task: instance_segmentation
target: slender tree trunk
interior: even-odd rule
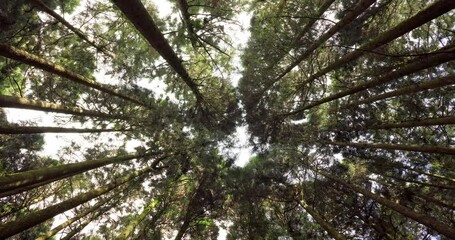
[[[154,21],[140,0],[113,0],[114,4],[119,8],[122,13],[126,16],[139,32],[149,43],[166,61],[177,73],[191,90],[195,96],[198,102],[202,102],[203,97],[198,88],[198,86],[189,75],[182,63],[182,60],[177,55],[156,25]]]
[[[0,126],[0,134],[29,134],[52,133],[90,133],[113,132],[118,132],[131,131],[131,129],[94,129],[72,128],[50,127],[21,126]]]
[[[427,153],[446,154],[451,155],[455,155],[455,148],[449,147],[436,146],[426,145],[415,145],[395,144],[373,143],[368,143],[360,142],[356,143],[350,142],[337,142],[325,141],[324,144],[328,144],[333,145],[350,147],[361,148],[383,149],[388,150],[398,150],[418,152]]]
[[[77,226],[77,227],[72,230],[64,237],[60,238],[60,240],[69,240],[73,239],[74,236],[81,231],[90,223],[96,218],[94,217],[89,219],[88,219],[83,222]]]
[[[107,158],[96,160],[90,160],[82,162],[66,164],[58,166],[37,169],[23,172],[15,173],[3,176],[0,176],[0,192],[4,192],[18,188],[31,186],[37,184],[44,182],[48,183],[72,176],[81,173],[97,168],[111,164],[116,163],[127,161],[141,157],[142,155],[134,154],[136,155],[128,155],[116,157]]]
[[[384,129],[384,130],[398,128],[409,128],[416,127],[429,126],[450,125],[455,124],[455,116],[450,116],[446,117],[425,119],[424,119],[413,121],[391,122],[381,123],[376,125],[372,125],[364,127],[355,127],[347,129],[341,128],[337,128],[337,130],[346,131],[346,130],[353,131],[375,130]]]
[[[426,55],[423,57],[416,58],[407,64],[398,68],[391,72],[386,73],[380,77],[374,80],[359,84],[351,88],[331,95],[323,98],[305,106],[301,108],[288,113],[282,114],[282,116],[288,116],[296,114],[328,102],[330,102],[365,90],[383,84],[388,83],[401,77],[406,76],[421,70],[436,66],[441,64],[455,59],[455,45],[454,43],[437,51]]]
[[[354,20],[358,16],[364,12],[369,6],[373,4],[377,0],[359,0],[361,1],[339,21],[326,32],[311,44],[300,56],[277,77],[272,81],[272,85],[277,82],[282,78],[301,62],[311,55],[314,51],[331,37]]]
[[[352,190],[365,196],[399,213],[408,218],[412,219],[417,222],[434,230],[451,239],[455,239],[455,229],[448,225],[440,222],[436,219],[430,216],[418,213],[411,209],[389,200],[382,197],[364,189],[354,185],[355,184],[348,183],[323,171],[318,171],[310,167],[313,171],[317,172],[327,178]]]
[[[189,6],[186,0],[178,0],[177,3],[179,9],[182,15],[183,24],[184,24],[187,30],[188,36],[194,49],[198,48],[197,47],[198,38],[195,32],[192,24],[191,21],[189,11],[188,13]]]
[[[139,176],[152,171],[152,168],[147,168],[142,170],[129,174],[121,178],[114,182],[98,188],[94,189],[82,194],[41,210],[31,213],[22,218],[4,224],[0,226],[0,238],[7,238],[54,217],[55,216],[80,205],[104,194],[127,182],[132,180]]]
[[[175,238],[173,239],[176,240],[181,240],[183,237],[186,231],[189,228],[190,222],[191,221],[185,220],[179,229],[179,230]]]
[[[40,0],[30,0],[31,2],[44,12],[45,12],[53,17],[70,30],[80,38],[98,51],[103,53],[112,58],[115,58],[114,54],[110,52],[104,47],[101,46],[97,44],[92,40],[87,37],[83,32],[75,27],[67,21],[61,16],[50,8],[43,2]]]
[[[41,236],[34,240],[46,240],[52,237],[60,231],[69,226],[73,223],[92,213],[96,211],[102,206],[111,200],[115,195],[111,195],[113,196],[107,197],[88,209],[82,212],[71,218],[54,228],[48,231]]]
[[[455,183],[455,179],[444,176],[437,174],[424,171],[423,171],[416,169],[403,165],[402,166],[403,168],[412,171],[417,172],[417,173],[425,175],[433,178],[437,178],[443,180],[449,181],[453,183]]]
[[[455,8],[455,1],[451,0],[439,0],[418,13],[402,22],[393,28],[372,39],[354,51],[347,54],[342,57],[308,78],[303,84],[309,83],[335,69],[341,67],[341,66],[357,59],[364,54],[392,41],[401,36],[446,13]]]
[[[131,235],[134,231],[137,226],[144,220],[155,207],[159,202],[158,200],[152,200],[149,205],[145,207],[141,214],[135,217],[128,225],[121,234],[118,235],[116,239],[119,240],[124,240],[131,239]]]
[[[354,106],[358,106],[358,105],[371,103],[376,101],[403,95],[407,95],[431,89],[433,89],[455,84],[455,75],[451,75],[446,77],[438,78],[433,80],[412,85],[406,87],[400,88],[396,90],[370,97],[362,100],[356,101],[340,107],[340,109],[346,109]]]
[[[336,230],[334,226],[332,226],[329,222],[325,221],[319,213],[305,202],[305,201],[302,196],[302,198],[298,202],[305,210],[308,214],[310,214],[317,223],[333,238],[337,240],[343,240],[347,238],[345,237]]]
[[[268,72],[273,69],[280,61],[290,50],[291,49],[298,46],[298,45],[302,44],[301,40],[310,30],[316,22],[316,21],[320,19],[321,17],[335,0],[326,0],[320,7],[317,12],[316,15],[309,19],[308,21],[300,32],[295,36],[290,45],[290,48],[286,50],[283,54],[277,57],[275,62],[269,67],[268,66]],[[274,81],[270,84],[267,84],[267,87],[265,88],[264,92],[270,89],[276,81]]]
[[[71,107],[39,100],[35,100],[24,98],[19,97],[9,96],[0,95],[0,107],[24,109],[45,111],[46,112],[52,112],[70,114],[80,116],[91,117],[95,117],[107,119],[120,119],[124,120],[128,118],[124,116],[113,115],[89,110],[85,110],[81,108],[75,107]]]
[[[134,103],[143,106],[147,106],[147,105],[133,98],[123,94],[118,91],[111,88],[103,84],[98,83],[94,80],[88,78],[73,72],[67,70],[63,67],[55,64],[40,57],[9,45],[4,44],[0,44],[0,55],[35,67],[57,75],[63,78],[70,80],[74,82],[100,91],[120,98]]]

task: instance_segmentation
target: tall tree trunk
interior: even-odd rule
[[[100,91],[120,98],[134,103],[143,106],[147,107],[147,105],[138,100],[123,94],[118,91],[107,86],[103,84],[98,83],[94,80],[88,78],[81,75],[67,70],[63,67],[55,64],[40,57],[9,45],[4,44],[0,44],[0,55],[35,67],[57,75],[63,78],[70,80],[74,82]]]
[[[437,174],[424,171],[419,170],[405,165],[402,165],[403,168],[408,170],[410,171],[417,172],[417,173],[425,175],[430,177],[439,179],[449,181],[453,183],[455,183],[455,179],[444,176]]]
[[[113,53],[108,51],[106,48],[101,46],[97,44],[92,40],[87,37],[83,32],[75,27],[67,21],[61,16],[50,8],[43,2],[40,0],[30,0],[31,2],[44,12],[45,12],[53,17],[70,30],[80,38],[98,51],[103,53],[108,56],[112,58],[116,58],[115,57]]]
[[[359,0],[361,1],[339,21],[326,32],[316,40],[293,62],[277,77],[273,80],[270,86],[277,82],[291,71],[295,67],[301,62],[311,55],[314,51],[331,37],[354,20],[358,16],[364,12],[369,6],[376,2],[376,0]]]
[[[301,40],[310,30],[316,22],[316,21],[320,19],[321,17],[335,0],[326,0],[320,7],[317,12],[316,15],[308,19],[308,21],[300,32],[295,36],[290,45],[290,48],[285,50],[285,53],[284,53],[276,58],[275,62],[268,67],[269,71],[266,72],[268,72],[273,69],[280,61],[292,48],[296,47],[301,44],[302,44]],[[277,81],[273,81],[271,84],[267,84],[267,86],[264,91],[264,92],[268,90]]]
[[[0,134],[29,134],[52,133],[90,133],[113,132],[118,132],[131,131],[131,129],[95,129],[73,128],[50,127],[22,126],[0,126]]]
[[[129,155],[107,158],[96,160],[90,160],[82,162],[66,164],[58,166],[43,168],[22,172],[10,174],[4,176],[0,176],[0,192],[4,192],[18,188],[25,187],[44,182],[48,183],[72,176],[97,168],[111,164],[116,163],[127,161],[138,158],[144,156],[139,154],[135,154],[133,155]]]
[[[148,168],[129,174],[119,179],[114,182],[98,188],[94,189],[82,194],[41,210],[36,211],[14,221],[9,222],[4,224],[0,226],[0,238],[7,238],[54,217],[57,215],[80,205],[104,194],[127,182],[132,180],[139,176],[152,171],[152,168]]]
[[[421,70],[436,66],[441,64],[455,59],[455,43],[450,43],[452,44],[439,50],[428,54],[423,57],[416,58],[411,61],[407,64],[391,72],[386,73],[380,77],[379,77],[374,80],[359,84],[351,88],[331,95],[323,98],[305,106],[301,108],[288,113],[282,114],[282,116],[288,116],[296,114],[328,102],[330,102],[365,90],[382,84],[388,83],[401,77],[406,76]]]
[[[327,144],[341,146],[360,148],[384,149],[387,150],[398,150],[418,152],[427,153],[446,154],[451,155],[455,155],[455,148],[449,147],[436,146],[426,145],[415,145],[395,144],[373,143],[369,143],[359,142],[355,143],[351,142],[337,142],[325,141],[322,143]]]
[[[340,107],[340,109],[345,109],[363,104],[366,104],[385,99],[393,97],[415,93],[431,89],[433,89],[455,84],[455,76],[453,75],[435,79],[425,82],[415,84],[401,88],[382,94],[377,95],[361,100],[350,103]]]
[[[190,222],[191,221],[185,220],[179,229],[179,230],[175,238],[173,239],[176,240],[181,240],[183,237],[186,231],[189,228]]]
[[[139,32],[149,43],[166,61],[177,73],[191,90],[195,96],[198,102],[203,101],[203,97],[198,88],[198,86],[189,75],[182,63],[182,60],[177,55],[162,34],[140,0],[113,0],[114,4],[119,8],[122,13],[126,16]]]
[[[367,197],[399,213],[408,218],[412,219],[417,222],[434,230],[451,239],[455,239],[455,229],[448,225],[440,222],[436,219],[430,216],[423,214],[418,213],[411,209],[389,200],[382,197],[364,189],[342,180],[329,174],[325,172],[316,170],[310,167],[312,170],[333,181]]]
[[[392,41],[401,36],[446,13],[455,8],[455,1],[451,0],[439,0],[413,16],[407,19],[391,29],[363,44],[356,50],[347,54],[311,76],[304,82],[301,84],[307,84],[335,69],[341,67],[341,66],[357,59],[364,54]]]
[[[121,234],[118,235],[116,239],[118,240],[122,240],[131,239],[131,235],[134,231],[137,226],[144,220],[155,207],[159,202],[157,199],[150,201],[150,202],[144,209],[141,214],[135,217],[128,225]]]
[[[38,110],[48,112],[52,112],[70,114],[80,116],[91,117],[95,117],[107,119],[120,119],[124,120],[128,118],[125,116],[113,115],[95,111],[85,110],[81,108],[75,107],[71,107],[39,100],[35,100],[24,98],[19,97],[9,96],[0,95],[0,107],[9,108],[13,108],[34,110]]]
[[[450,116],[446,117],[425,119],[424,119],[413,121],[391,122],[379,123],[379,124],[362,127],[342,128],[337,128],[337,130],[346,131],[355,131],[374,130],[385,129],[383,130],[398,128],[408,128],[425,126],[429,126],[450,125],[455,124],[455,116]]]
[[[186,0],[177,0],[177,4],[180,11],[182,15],[183,24],[184,24],[187,30],[187,33],[193,47],[196,50],[197,47],[198,37],[195,32],[193,26],[191,22],[189,11],[188,12],[189,6]]]
[[[62,223],[56,227],[48,231],[41,236],[34,240],[46,240],[52,237],[60,231],[69,226],[73,223],[92,213],[93,213],[99,209],[105,204],[111,200],[116,195],[111,195],[113,196],[107,197],[88,209],[82,212]]]
[[[307,204],[303,198],[303,193],[301,198],[298,202],[305,210],[308,214],[310,214],[317,223],[333,238],[337,240],[343,240],[347,238],[345,237],[336,230],[334,226],[332,226],[329,222],[325,221],[322,217],[317,211]]]

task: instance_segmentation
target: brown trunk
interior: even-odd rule
[[[29,134],[52,133],[90,133],[113,132],[118,132],[131,131],[131,129],[90,129],[72,128],[50,127],[46,127],[24,126],[0,126],[0,134]]]
[[[112,89],[105,85],[98,83],[94,80],[83,76],[73,72],[71,72],[62,67],[44,59],[20,49],[4,44],[0,44],[0,55],[35,67],[57,75],[63,78],[70,80],[74,82],[100,91],[123,99],[134,103],[143,106],[147,106],[147,105],[133,98],[123,94],[116,90]]]
[[[115,58],[114,54],[110,52],[105,48],[96,44],[94,41],[89,39],[83,32],[76,28],[68,22],[61,16],[50,8],[43,2],[40,0],[30,0],[31,2],[44,12],[45,12],[53,17],[66,27],[69,29],[81,39],[100,52],[101,52],[112,58]]]
[[[303,198],[298,203],[304,208],[307,213],[311,215],[316,222],[333,238],[337,240],[343,240],[347,238],[345,237],[338,232],[329,222],[325,221],[319,213],[314,209],[307,204]]]
[[[41,236],[34,240],[46,240],[50,238],[56,234],[60,231],[69,226],[73,223],[92,213],[96,211],[102,206],[106,203],[110,201],[115,195],[111,195],[113,196],[107,197],[88,209],[82,212],[71,218],[54,228],[48,231]]]
[[[392,91],[382,94],[367,98],[362,100],[356,101],[340,107],[340,109],[345,109],[363,104],[366,104],[385,99],[393,97],[415,93],[431,89],[433,89],[455,84],[455,76],[453,75],[440,78],[429,81],[416,84],[405,87]]]
[[[455,1],[451,0],[439,0],[410,18],[402,22],[393,28],[381,34],[377,37],[360,46],[358,49],[345,55],[328,66],[308,78],[303,84],[309,83],[333,70],[358,58],[366,53],[371,51],[383,45],[388,43],[401,36],[446,13],[455,8]]]
[[[166,61],[177,73],[191,90],[199,103],[203,100],[203,96],[199,91],[198,86],[189,75],[182,63],[182,61],[173,50],[153,20],[140,0],[113,0],[114,4],[119,8],[122,13],[126,16],[139,32],[149,43]]]
[[[82,162],[66,164],[63,165],[45,168],[10,174],[4,176],[0,176],[0,191],[1,193],[19,188],[27,187],[42,183],[48,183],[72,176],[84,172],[97,168],[111,164],[116,163],[127,161],[137,158],[141,157],[143,155],[126,155],[124,156],[107,158],[96,160],[90,160]]]
[[[39,100],[35,100],[24,98],[19,97],[9,96],[0,95],[0,107],[9,108],[13,108],[34,110],[38,110],[48,112],[52,112],[70,114],[80,116],[91,117],[95,117],[109,119],[127,119],[127,117],[123,116],[112,115],[95,111],[85,110],[81,108],[75,107],[71,107]]]
[[[391,72],[386,73],[380,77],[374,80],[359,84],[347,90],[339,92],[323,98],[294,111],[287,113],[281,115],[283,116],[288,116],[296,114],[320,105],[329,102],[363,91],[370,88],[378,86],[382,84],[388,83],[401,77],[432,67],[436,66],[441,64],[455,59],[455,44],[452,44],[437,51],[426,55],[424,57],[416,58],[407,64]]]
[[[371,192],[359,187],[354,185],[355,184],[348,183],[323,171],[318,171],[312,168],[309,168],[314,171],[331,180],[346,187],[371,199],[399,213],[408,218],[412,219],[421,224],[430,228],[451,239],[455,239],[455,229],[448,225],[440,222],[436,219],[430,216],[423,214],[418,213],[409,208],[406,207],[384,198]]]
[[[148,168],[129,174],[121,178],[114,182],[98,188],[89,191],[54,205],[41,210],[36,211],[14,221],[9,222],[1,225],[0,228],[0,238],[3,239],[14,235],[43,222],[54,217],[55,216],[80,205],[104,194],[112,190],[125,183],[134,179],[139,176],[152,171],[154,169]]]
[[[435,118],[427,119],[423,119],[414,121],[392,122],[378,124],[365,127],[355,127],[347,129],[348,128],[344,129],[340,128],[337,130],[346,131],[346,130],[353,131],[376,130],[382,129],[407,128],[426,126],[430,126],[447,125],[455,124],[455,116],[449,116],[447,117]]]
[[[450,147],[446,147],[426,145],[413,145],[395,144],[373,143],[368,143],[360,142],[356,143],[350,142],[335,142],[325,141],[324,144],[328,144],[333,145],[350,147],[361,148],[383,149],[388,150],[396,150],[409,151],[427,153],[446,154],[451,155],[455,155],[455,148]]]
[[[316,49],[329,39],[331,37],[354,20],[358,16],[364,12],[369,6],[373,4],[377,0],[362,0],[338,22],[333,26],[326,32],[311,44],[301,55],[276,78],[273,80],[272,84],[279,81],[282,78],[301,62],[311,55],[315,49]]]

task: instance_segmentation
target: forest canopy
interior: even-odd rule
[[[0,239],[354,239],[455,239],[455,12],[454,0],[165,0],[150,1],[130,0],[17,0],[0,2]],[[255,151],[244,167],[239,164],[239,134],[243,128],[248,132],[248,147]]]

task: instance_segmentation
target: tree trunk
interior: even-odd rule
[[[187,30],[188,36],[194,49],[196,50],[197,46],[198,38],[191,23],[190,15],[188,11],[189,7],[189,6],[186,0],[178,0],[177,3],[179,9],[182,15],[183,23],[185,26]]]
[[[331,37],[354,20],[358,16],[364,12],[369,6],[373,4],[377,0],[362,0],[338,22],[333,26],[326,32],[311,44],[305,51],[305,52],[298,56],[296,60],[289,66],[276,78],[272,81],[272,85],[277,82],[291,71],[295,67],[301,62],[311,55],[315,49],[316,49],[325,42]]]
[[[6,238],[14,235],[43,222],[54,217],[59,214],[71,209],[102,195],[129,181],[130,181],[139,176],[152,171],[152,168],[148,168],[129,174],[121,178],[114,182],[98,188],[94,189],[82,194],[41,210],[36,211],[14,221],[9,222],[4,224],[0,226],[0,238]]]
[[[113,132],[118,132],[131,131],[131,129],[94,129],[72,128],[50,127],[21,126],[0,126],[0,134],[29,134],[52,133],[90,133]]]
[[[121,234],[118,235],[116,239],[118,240],[122,240],[131,239],[131,236],[130,236],[134,231],[137,226],[144,220],[155,207],[159,202],[158,200],[152,200],[149,205],[145,207],[141,214],[135,217],[128,225]]]
[[[316,21],[320,19],[321,17],[335,0],[326,0],[318,10],[318,11],[315,16],[311,17],[300,32],[298,33],[292,41],[289,49],[286,49],[285,53],[277,57],[275,62],[269,67],[267,72],[268,72],[274,68],[280,61],[292,48],[296,47],[301,44],[302,44],[301,40],[310,30],[316,22]],[[270,89],[270,87],[277,81],[273,81],[271,84],[267,84],[267,86],[263,92],[264,92]]]
[[[329,222],[325,221],[319,213],[308,205],[302,197],[300,201],[298,201],[300,205],[304,208],[307,213],[311,215],[316,222],[333,238],[337,240],[345,240],[346,238],[337,231]]]
[[[0,95],[0,107],[36,110],[48,112],[52,112],[70,114],[80,116],[90,117],[94,117],[108,119],[120,119],[124,120],[128,118],[124,116],[113,115],[95,111],[85,110],[81,108],[75,107],[71,107],[39,100],[35,100],[24,98],[19,97],[9,96]]]
[[[455,148],[449,147],[436,146],[426,145],[415,145],[395,144],[373,143],[368,143],[360,142],[356,143],[350,142],[337,142],[325,141],[322,143],[326,144],[342,146],[360,148],[384,149],[387,150],[396,150],[409,151],[427,153],[444,154],[451,155],[455,155]]]
[[[22,172],[10,174],[4,176],[0,176],[0,191],[1,193],[23,187],[26,187],[44,182],[48,183],[72,176],[81,173],[97,168],[111,164],[118,163],[131,160],[137,158],[141,157],[143,155],[134,154],[136,155],[128,155],[116,157],[107,158],[96,160],[90,160],[82,162],[66,164],[58,166],[43,168]]]
[[[341,67],[341,66],[357,59],[364,54],[392,41],[401,36],[446,13],[455,8],[455,1],[451,0],[439,0],[418,13],[402,22],[393,28],[383,33],[377,37],[363,44],[356,50],[347,54],[342,57],[308,78],[303,84],[309,83],[335,69]]]
[[[408,218],[412,219],[421,224],[430,228],[451,239],[455,239],[455,229],[448,225],[440,222],[436,219],[427,215],[421,214],[416,212],[411,209],[379,196],[366,190],[352,184],[346,182],[340,179],[322,171],[318,171],[310,167],[313,171],[317,172],[327,178],[342,185],[375,201],[399,213]]]
[[[363,104],[366,104],[385,99],[393,97],[415,93],[431,89],[433,89],[455,84],[455,76],[453,75],[448,76],[432,80],[425,82],[415,84],[392,91],[367,98],[362,100],[356,101],[340,107],[340,109],[345,109]]]
[[[179,229],[179,230],[175,238],[173,239],[176,240],[181,240],[183,237],[186,231],[189,227],[190,222],[186,220],[185,220]]]
[[[140,0],[113,0],[114,4],[119,8],[122,13],[126,16],[139,32],[149,43],[166,61],[177,73],[191,90],[195,96],[198,102],[202,102],[203,97],[198,88],[197,84],[191,78],[183,65],[181,60],[174,51],[156,25],[154,21]]]
[[[436,66],[441,64],[455,59],[455,45],[454,43],[437,51],[428,54],[423,57],[416,58],[411,61],[407,64],[398,68],[394,71],[386,73],[380,77],[374,80],[363,83],[357,85],[352,88],[330,95],[312,103],[305,106],[301,108],[288,113],[282,114],[282,116],[288,116],[296,114],[328,102],[330,102],[365,90],[376,86],[390,82],[404,76],[406,76],[421,70]]]
[[[106,203],[110,201],[115,195],[111,195],[113,196],[107,197],[88,209],[82,212],[71,218],[54,228],[48,231],[41,236],[34,240],[46,240],[50,238],[60,231],[69,226],[73,223],[92,213],[96,211],[102,206]]]
[[[347,129],[338,128],[337,130],[346,131],[346,130],[353,131],[377,130],[381,129],[388,130],[386,129],[403,128],[408,128],[426,126],[431,126],[448,125],[455,124],[455,116],[447,116],[449,117],[434,118],[428,119],[424,119],[413,121],[393,122],[383,123],[366,127],[355,127]]]
[[[86,36],[83,32],[76,28],[68,22],[61,16],[50,8],[43,2],[40,0],[31,0],[31,2],[44,12],[45,12],[53,17],[70,30],[80,38],[98,51],[103,53],[108,56],[112,58],[115,58],[114,54],[110,52],[104,47],[100,46]]]
[[[63,78],[70,80],[74,82],[100,91],[120,98],[134,103],[143,106],[147,107],[147,105],[133,98],[123,94],[116,90],[110,88],[93,80],[73,72],[68,71],[64,67],[55,64],[40,57],[9,45],[4,44],[0,44],[0,55],[35,67],[57,75]]]

